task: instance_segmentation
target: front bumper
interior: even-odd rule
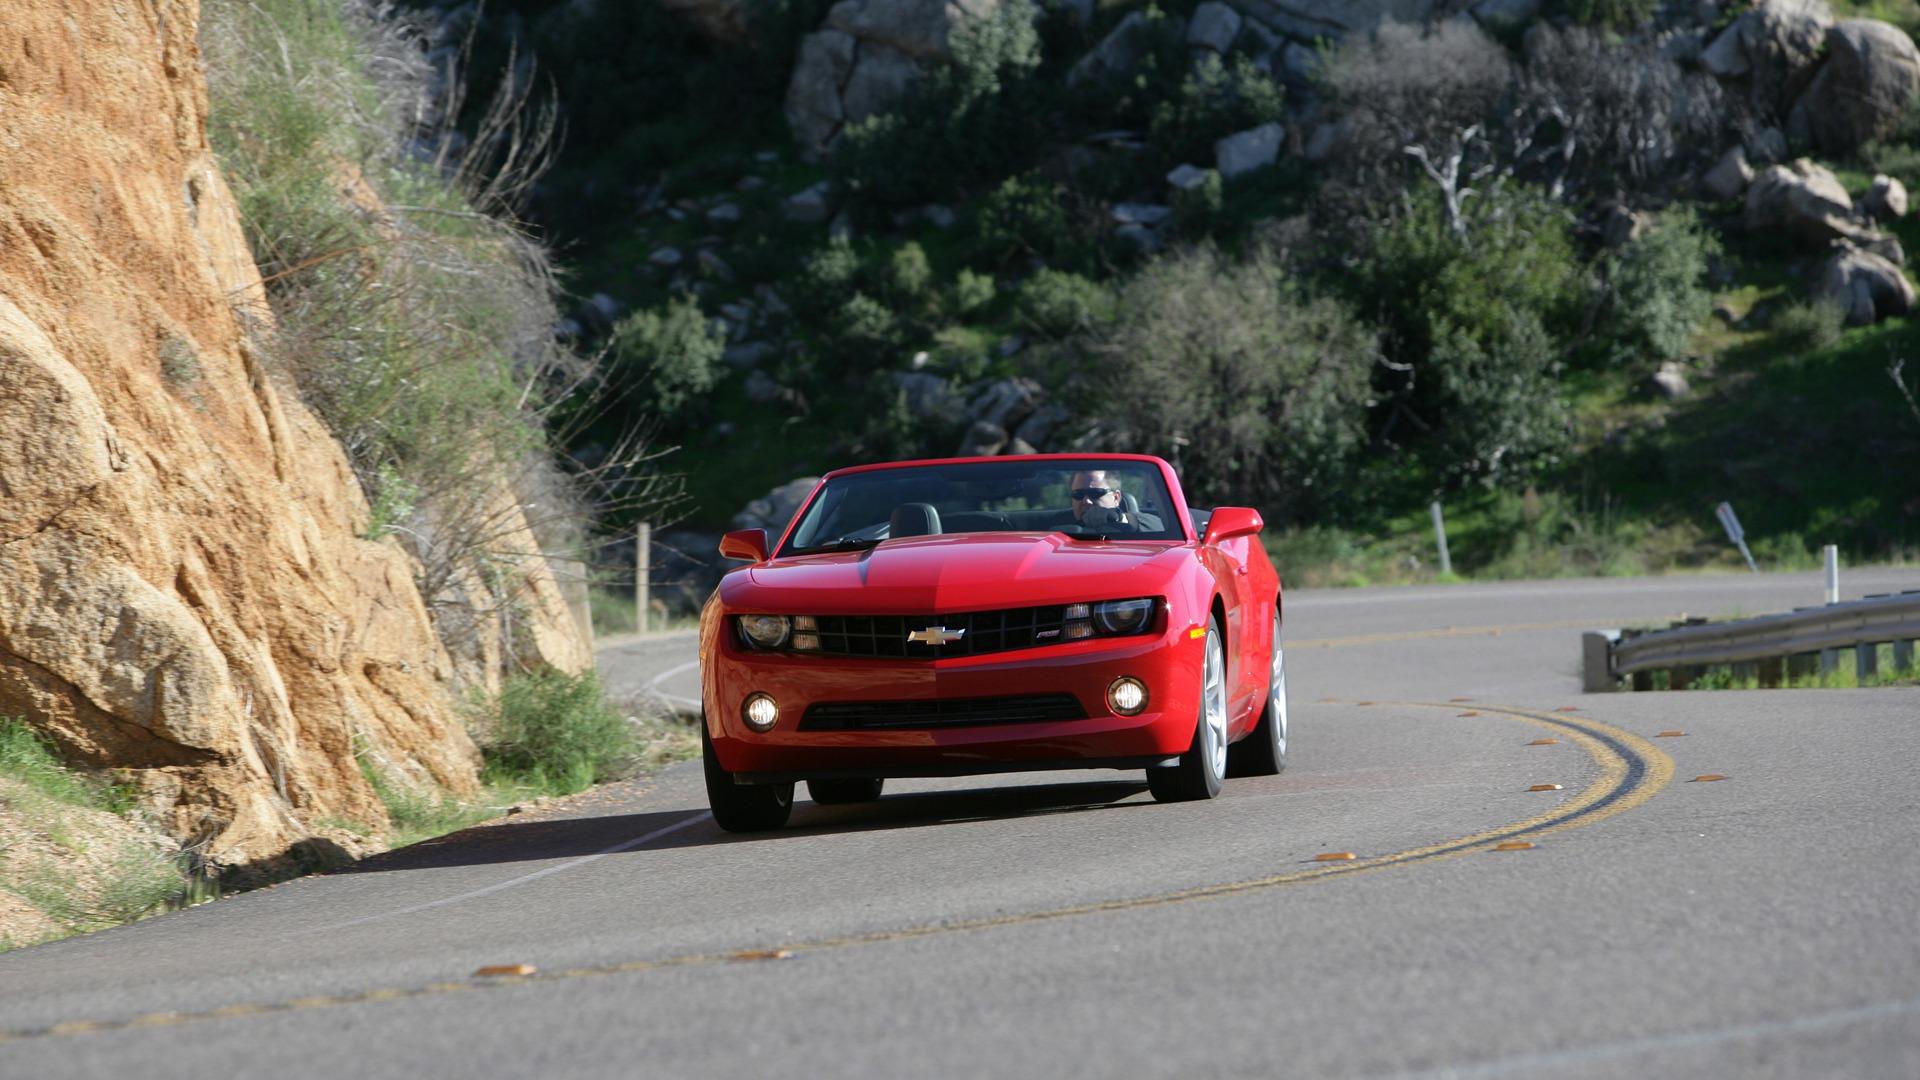
[[[748,651],[722,632],[712,641],[702,675],[706,721],[720,765],[746,783],[849,776],[938,776],[1056,768],[1142,767],[1166,763],[1190,747],[1198,712],[1203,643],[1184,622],[1146,636],[1079,641],[986,656],[927,661],[852,659]],[[1076,699],[1085,718],[875,730],[799,730],[801,718],[814,703],[927,702],[945,699],[993,699],[1066,693]],[[1150,692],[1146,709],[1133,717],[1116,714],[1107,703],[1107,688],[1123,674],[1143,680]],[[767,733],[749,729],[740,713],[745,699],[755,692],[770,694],[780,706],[780,721]]]

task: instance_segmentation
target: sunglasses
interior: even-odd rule
[[[1096,502],[1110,494],[1116,493],[1119,489],[1107,488],[1088,487],[1074,489],[1069,493],[1075,501]]]

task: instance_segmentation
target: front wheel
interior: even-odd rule
[[[1230,748],[1228,775],[1234,777],[1275,775],[1283,771],[1287,763],[1288,721],[1283,655],[1280,639],[1280,619],[1276,611],[1273,630],[1269,689],[1264,710],[1254,730]]]
[[[1216,797],[1221,789],[1227,761],[1227,696],[1225,682],[1224,647],[1216,620],[1210,618],[1206,634],[1201,686],[1201,705],[1191,745],[1174,766],[1149,768],[1147,772],[1148,785],[1155,800],[1163,802],[1204,800]]]
[[[720,827],[731,832],[765,831],[782,827],[791,814],[794,790],[794,783],[744,785],[735,783],[733,775],[719,764],[704,717],[701,721],[703,761],[707,791],[713,817]]]

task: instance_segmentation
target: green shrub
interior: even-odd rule
[[[957,275],[953,291],[954,308],[963,315],[975,312],[989,304],[996,298],[996,287],[993,277],[987,274],[979,274],[968,268],[961,268]]]
[[[1793,303],[1782,308],[1772,316],[1768,324],[1780,347],[1792,353],[1816,353],[1835,348],[1843,340],[1846,312],[1836,305],[1823,300],[1810,300]]]
[[[0,775],[21,783],[49,798],[68,805],[120,814],[134,806],[134,794],[128,787],[90,779],[67,768],[50,738],[17,717],[0,717]]]
[[[637,311],[621,319],[613,329],[609,345],[608,368],[623,397],[637,409],[672,421],[682,419],[691,404],[706,397],[726,370],[720,361],[726,345],[725,334],[715,329],[695,298],[687,296],[670,301],[663,309]]]
[[[890,254],[886,271],[886,283],[889,300],[900,307],[923,306],[929,297],[933,279],[933,271],[925,251],[918,242],[908,241]]]
[[[1189,499],[1196,505],[1258,504],[1275,519],[1338,503],[1338,486],[1364,441],[1364,405],[1370,368],[1377,354],[1375,340],[1338,303],[1309,297],[1284,278],[1277,266],[1259,259],[1236,263],[1207,248],[1157,259],[1121,288],[1115,322],[1089,346],[1095,362],[1084,383],[1087,413],[1100,416],[1116,447],[1163,455],[1179,464]]]
[[[1073,266],[1085,258],[1091,247],[1090,239],[1075,223],[1065,187],[1035,174],[1008,178],[981,200],[977,221],[978,254],[990,265],[1002,266],[1019,257],[1036,257],[1062,265]]]
[[[1597,329],[1614,362],[1649,367],[1685,356],[1695,332],[1710,314],[1712,297],[1703,281],[1709,257],[1719,252],[1718,240],[1705,230],[1691,210],[1678,210],[1663,216],[1654,226],[1620,252],[1604,259],[1606,295]]]
[[[1559,377],[1589,289],[1589,275],[1573,247],[1567,214],[1536,193],[1513,186],[1473,201],[1458,233],[1448,224],[1437,194],[1418,192],[1401,215],[1377,229],[1352,283],[1382,317],[1388,365],[1381,369],[1381,437],[1418,446],[1440,475],[1454,480],[1503,481],[1522,479],[1553,460],[1570,438]]]
[[[1043,268],[1021,285],[1016,300],[1016,310],[1023,323],[1034,332],[1050,338],[1063,338],[1092,329],[1112,317],[1113,303],[1111,295],[1105,287],[1077,274]]]
[[[804,319],[821,319],[836,311],[858,291],[865,275],[861,258],[846,235],[834,235],[824,247],[817,249],[808,255],[798,281],[794,299],[796,309]]]
[[[1226,63],[1210,52],[1199,60],[1181,82],[1177,93],[1153,105],[1148,135],[1165,161],[1212,161],[1214,141],[1228,135],[1280,119],[1285,92],[1270,74],[1256,67],[1249,56],[1235,55]]]
[[[569,675],[549,669],[506,679],[489,712],[482,735],[485,775],[490,782],[524,785],[548,794],[568,794],[626,774],[633,766],[638,745],[626,720],[605,702],[596,674]]]
[[[951,57],[912,86],[893,109],[846,126],[833,163],[852,191],[880,206],[894,207],[943,200],[1021,168],[1037,150],[1041,109],[1034,107],[1046,88],[1034,78],[1041,58],[1032,5],[1025,0],[1016,0],[997,6],[989,16],[967,19],[950,34]]]

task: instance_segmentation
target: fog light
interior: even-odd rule
[[[749,696],[743,704],[742,711],[743,718],[749,727],[756,731],[764,732],[773,728],[779,719],[779,709],[774,699],[769,694],[757,692]]]
[[[1124,676],[1117,679],[1111,684],[1107,693],[1107,700],[1110,707],[1115,713],[1125,716],[1131,716],[1139,713],[1145,708],[1148,698],[1147,688],[1143,682],[1131,676]]]

